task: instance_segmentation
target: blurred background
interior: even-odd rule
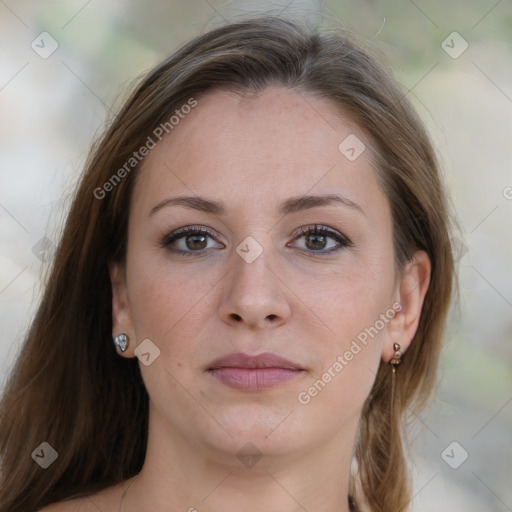
[[[512,7],[510,0],[436,1],[432,0],[362,1],[232,1],[208,0],[131,2],[124,0],[106,2],[74,0],[48,2],[0,0],[0,247],[0,385],[3,385],[37,305],[46,271],[76,183],[91,144],[140,77],[189,39],[229,20],[268,13],[327,27],[343,25],[374,42],[391,61],[399,81],[429,128],[438,149],[460,233],[455,233],[461,292],[459,306],[452,310],[446,348],[443,354],[438,398],[430,411],[417,418],[414,427],[415,494],[414,512],[512,511]]]

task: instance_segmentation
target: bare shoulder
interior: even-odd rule
[[[38,510],[38,512],[86,512],[93,511],[93,504],[82,498],[78,499],[67,500],[51,504],[43,508]]]
[[[133,479],[129,479],[119,484],[107,488],[95,494],[85,497],[61,501],[48,505],[43,508],[36,512],[98,512],[98,510],[115,511],[118,509],[123,491]]]

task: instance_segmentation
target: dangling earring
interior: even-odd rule
[[[115,346],[122,352],[124,353],[126,351],[128,344],[128,336],[124,333],[118,334],[120,335],[115,336],[113,341]]]
[[[392,366],[392,370],[394,374],[395,370],[395,369],[402,361],[403,352],[401,350],[401,346],[397,343],[393,343],[393,347],[394,351],[395,351],[394,356],[389,362]]]
[[[391,378],[392,380],[391,387],[390,410],[390,419],[391,425],[394,425],[394,420],[395,398],[395,378],[396,368],[402,361],[403,352],[399,343],[393,343],[394,354],[393,358],[388,362],[392,367],[392,374]]]

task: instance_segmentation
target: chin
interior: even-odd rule
[[[287,453],[297,448],[304,440],[304,427],[309,430],[303,423],[297,424],[298,417],[291,420],[295,413],[289,407],[271,407],[256,404],[234,407],[217,414],[212,411],[213,415],[231,436],[227,435],[222,435],[221,443],[226,443],[237,448],[250,441],[260,447],[275,452]]]

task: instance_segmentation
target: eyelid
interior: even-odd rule
[[[352,246],[353,244],[351,240],[347,236],[340,232],[335,229],[331,228],[327,226],[316,224],[310,224],[312,225],[303,226],[298,229],[294,234],[295,238],[293,239],[299,238],[308,234],[315,233],[328,236],[336,240],[344,246]]]
[[[353,243],[347,236],[336,230],[327,226],[315,224],[302,226],[292,234],[294,241],[310,234],[316,234],[330,238],[336,241],[338,245],[325,250],[317,250],[299,249],[303,252],[306,252],[312,255],[325,255],[337,252],[344,248],[352,247]],[[221,245],[225,245],[217,240],[218,235],[209,228],[202,225],[190,225],[179,228],[164,236],[160,244],[161,247],[166,249],[172,253],[182,255],[201,255],[207,252],[208,248],[195,251],[191,250],[184,251],[180,249],[173,249],[169,248],[170,244],[187,236],[195,234],[208,236]]]
[[[218,243],[218,235],[214,231],[209,228],[202,225],[190,225],[179,228],[164,236],[160,245],[163,247],[165,247],[174,241],[182,238],[187,235],[192,234],[204,234],[209,236],[213,239]],[[200,252],[198,251],[188,251],[191,252]]]

